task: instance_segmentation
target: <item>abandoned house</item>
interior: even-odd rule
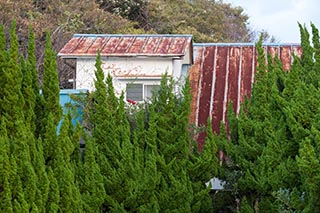
[[[66,44],[58,54],[59,57],[66,59],[76,59],[75,89],[86,89],[90,91],[94,89],[95,62],[98,51],[100,51],[102,63],[102,68],[106,76],[109,72],[113,78],[113,82],[116,94],[120,95],[123,90],[127,100],[142,101],[151,96],[153,87],[154,88],[159,86],[162,75],[166,72],[176,80],[182,76],[186,76],[188,68],[193,62],[192,49],[192,35],[115,35],[105,34],[99,35],[91,34],[85,35],[81,34],[77,34]]]
[[[59,51],[58,56],[65,59],[76,59],[76,70],[74,78],[75,84],[75,89],[81,89],[94,90],[94,82],[95,60],[99,50],[102,58],[102,68],[106,74],[111,73],[116,93],[120,94],[124,90],[127,100],[142,101],[151,96],[151,90],[160,84],[161,76],[166,72],[176,80],[182,79],[188,75],[190,79],[192,95],[192,101],[191,122],[197,125],[205,125],[209,116],[212,121],[213,130],[219,133],[220,121],[225,122],[228,102],[232,101],[234,110],[239,113],[240,105],[245,96],[250,97],[252,85],[256,68],[256,48],[254,43],[192,43],[192,35],[143,35],[77,34]],[[264,44],[265,53],[279,56],[285,70],[289,70],[293,60],[292,53],[301,57],[301,48],[299,44]],[[199,135],[199,147],[204,144],[204,136]]]

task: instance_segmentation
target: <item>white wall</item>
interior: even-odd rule
[[[121,91],[126,89],[126,82],[153,84],[160,84],[161,76],[167,71],[169,76],[180,77],[181,71],[181,61],[163,57],[159,58],[155,57],[143,58],[130,57],[130,58],[109,57],[107,58],[102,58],[102,68],[104,71],[106,77],[109,72],[113,76],[114,82],[115,91],[119,96],[121,93]],[[87,89],[91,91],[94,89],[95,69],[95,58],[78,58],[76,68],[76,89]]]

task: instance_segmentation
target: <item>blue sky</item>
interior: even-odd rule
[[[304,24],[310,29],[310,22],[314,23],[319,30],[320,28],[320,0],[222,0],[226,3],[230,3],[234,6],[240,6],[244,8],[245,12],[249,17],[249,26],[253,29],[258,31],[265,30],[270,34],[274,36],[282,43],[300,43],[300,39],[299,30],[297,22]]]

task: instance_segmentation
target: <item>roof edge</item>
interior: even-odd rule
[[[74,34],[73,37],[133,37],[131,36],[138,37],[193,37],[193,35],[189,34]]]
[[[185,56],[185,54],[147,54],[100,54],[101,57],[127,57],[140,58],[144,57],[153,58],[157,57],[166,58],[179,58]],[[57,56],[63,58],[96,58],[97,56],[97,54],[85,54],[87,55],[79,54],[70,54],[58,53]]]
[[[254,46],[257,44],[252,42],[253,43],[193,43],[193,46]],[[299,43],[264,43],[261,45],[266,46],[301,46],[301,44]]]

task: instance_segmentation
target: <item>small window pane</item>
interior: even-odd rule
[[[126,95],[127,99],[137,101],[143,101],[143,92],[142,94],[143,85],[141,84],[127,84],[127,88]]]
[[[160,86],[158,85],[145,85],[145,92],[144,90],[145,94],[145,99],[150,99],[152,96],[153,92],[157,92],[159,90]]]

